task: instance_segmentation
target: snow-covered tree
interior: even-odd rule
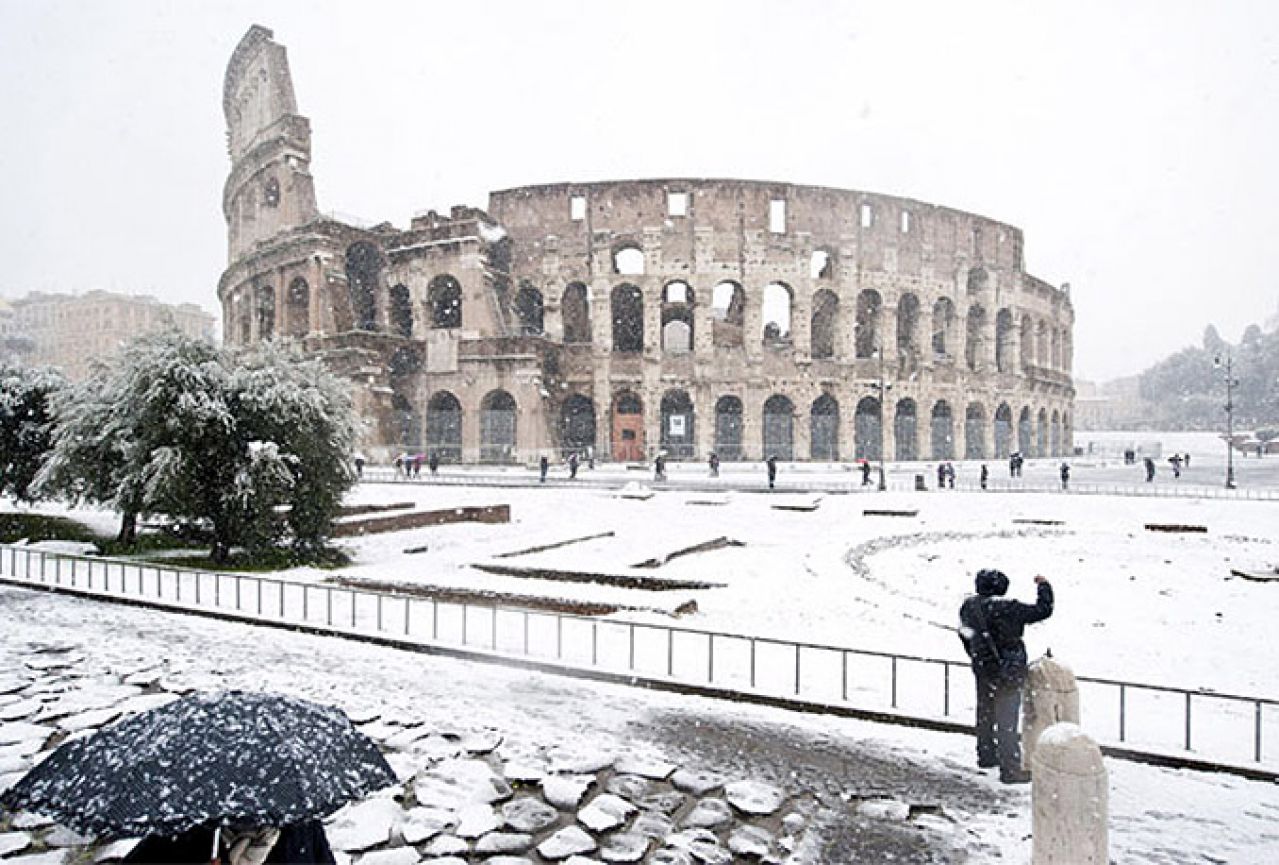
[[[40,482],[71,497],[110,504],[122,513],[121,540],[131,541],[138,515],[162,514],[178,522],[205,528],[212,539],[212,559],[224,563],[236,545],[260,552],[287,542],[305,559],[322,553],[341,499],[353,481],[348,458],[355,437],[351,402],[340,384],[316,362],[304,362],[272,347],[239,357],[175,332],[141,337],[127,346],[113,367],[100,366],[90,379],[56,403],[60,424],[53,454]]]
[[[0,495],[8,494],[19,500],[30,500],[34,495],[33,482],[52,446],[53,425],[51,401],[65,386],[65,380],[56,372],[47,368],[35,368],[0,365]]]

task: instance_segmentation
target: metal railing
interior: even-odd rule
[[[725,696],[746,695],[882,714],[908,721],[961,723],[973,712],[974,692],[967,662],[947,659],[503,606],[497,603],[467,603],[267,576],[215,572],[50,552],[18,545],[0,545],[0,581],[125,600],[165,609],[194,610],[246,620],[305,627],[337,635],[362,636],[465,651],[501,659],[529,660],[583,674],[609,674],[712,690]],[[1132,753],[1257,770],[1279,776],[1279,751],[1266,743],[1279,740],[1279,700],[1079,676],[1083,723],[1098,740]]]
[[[1279,501],[1279,488],[1235,488],[1183,485],[1176,483],[1133,484],[1073,483],[1064,491],[1059,483],[990,480],[985,490],[976,481],[957,481],[953,489],[959,491],[996,493],[1039,493],[1168,498],[1204,498],[1224,500]],[[659,489],[703,492],[712,491],[760,491],[769,489],[762,466],[756,474],[724,469],[719,477],[711,479],[704,471],[682,471],[668,464],[667,480],[654,482],[651,466],[621,474],[614,472],[597,474],[580,467],[575,479],[570,480],[563,466],[554,466],[544,485],[583,487],[599,489],[619,489],[634,481],[641,481]],[[424,467],[418,475],[406,476],[390,467],[365,466],[362,478],[365,482],[515,488],[541,485],[536,468],[502,472],[487,471],[482,467],[469,468],[445,467],[433,476]],[[863,486],[859,473],[852,473],[853,479],[842,481],[782,470],[776,483],[778,491],[805,493],[847,493],[876,491],[875,482]],[[915,492],[914,480],[890,475],[885,486],[895,492]],[[935,486],[935,476],[923,472],[928,492],[950,492]]]

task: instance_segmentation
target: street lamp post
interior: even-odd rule
[[[882,347],[876,349],[876,354],[878,358],[878,381],[870,386],[879,394],[880,447],[877,490],[886,491],[885,454],[885,445],[886,399],[888,390],[893,386],[885,381],[885,353]]]
[[[1235,489],[1236,487],[1233,463],[1233,389],[1238,383],[1233,377],[1233,360],[1228,350],[1225,355],[1224,368],[1226,391],[1226,402],[1224,407],[1227,421],[1227,434],[1226,438],[1227,454],[1227,469],[1225,485],[1226,489]],[[1220,369],[1223,365],[1222,359],[1219,354],[1214,360],[1214,364]]]

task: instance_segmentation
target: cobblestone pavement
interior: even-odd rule
[[[55,744],[185,691],[235,687],[277,690],[341,706],[382,746],[402,782],[391,797],[373,798],[339,812],[329,824],[330,837],[343,860],[361,865],[553,862],[653,862],[668,863],[905,861],[959,863],[990,850],[967,829],[967,814],[1026,808],[1024,795],[1004,793],[962,766],[925,760],[838,732],[825,733],[818,718],[791,724],[783,712],[573,681],[321,638],[12,589],[0,589],[0,669],[0,787],[7,787]],[[125,845],[98,849],[79,837],[26,814],[0,824],[0,854],[6,865],[44,865],[123,855]]]

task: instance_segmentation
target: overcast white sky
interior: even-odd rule
[[[288,48],[300,111],[312,119],[316,186],[321,208],[405,226],[413,212],[463,203],[484,207],[491,189],[568,180],[709,176],[791,181],[898,194],[981,213],[1025,229],[1027,269],[1054,284],[1070,282],[1076,311],[1075,375],[1099,380],[1136,372],[1175,349],[1198,342],[1209,321],[1229,340],[1279,311],[1279,170],[1279,2],[1080,2],[751,2],[359,2],[96,2],[92,0],[0,0],[0,296],[15,297],[33,289],[77,292],[97,287],[216,307],[216,281],[226,262],[221,190],[228,169],[220,93],[226,60],[249,25],[260,22]]]

